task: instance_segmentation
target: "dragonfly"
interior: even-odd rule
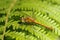
[[[24,17],[26,18],[22,17],[22,22],[33,23],[38,24],[47,28],[48,29],[53,30],[53,28],[52,28],[40,23],[41,22],[38,22],[34,19],[31,17]]]

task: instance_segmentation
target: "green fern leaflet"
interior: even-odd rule
[[[0,40],[60,40],[60,0],[0,0]]]

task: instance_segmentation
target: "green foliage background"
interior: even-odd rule
[[[0,40],[60,40],[60,0],[0,0]],[[20,18],[24,16],[24,17],[28,17],[29,16],[35,19],[36,21],[49,27],[52,27],[54,29],[52,30],[48,29],[43,26],[36,24],[31,24],[33,25],[25,23],[21,23],[21,22]]]

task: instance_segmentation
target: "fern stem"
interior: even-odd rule
[[[8,18],[11,10],[15,4],[17,0],[13,0],[13,3],[10,4],[9,8],[8,8],[6,13],[7,13],[6,17],[5,24],[3,32],[2,40],[4,40],[5,33],[6,29],[7,26],[6,26],[8,22]]]

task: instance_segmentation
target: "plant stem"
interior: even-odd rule
[[[4,40],[5,33],[6,29],[7,26],[6,26],[8,22],[8,18],[11,10],[14,6],[17,0],[13,0],[13,4],[12,2],[11,4],[7,10],[6,14],[7,12],[5,23],[4,30],[3,31],[2,40]]]

